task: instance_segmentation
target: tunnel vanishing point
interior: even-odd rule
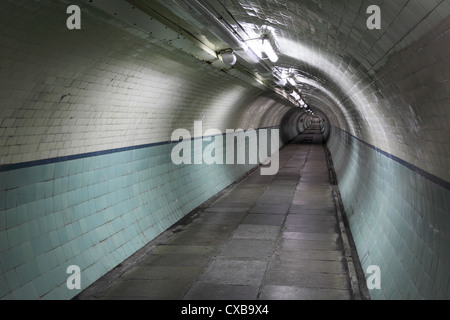
[[[450,31],[450,2],[446,0],[276,0],[3,0],[0,7],[0,299],[29,300],[127,298],[170,299],[450,299]],[[267,167],[267,158],[254,151],[257,144],[279,159],[277,171],[263,176],[260,171]],[[173,137],[177,129],[190,135]],[[205,161],[195,163],[197,154]],[[236,139],[228,139],[232,129]],[[173,162],[174,149],[179,159]]]

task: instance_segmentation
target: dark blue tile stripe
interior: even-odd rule
[[[111,154],[142,149],[153,147],[177,143],[180,141],[164,141],[155,143],[127,147],[94,152],[66,156],[46,159],[13,164],[4,165],[0,165],[0,172],[4,172],[9,171],[38,166],[51,164],[87,158]],[[266,127],[255,129],[257,131],[267,129],[275,129],[280,127],[278,126],[273,126],[269,127]],[[209,138],[216,136],[214,135],[210,136],[205,136],[201,138]],[[196,138],[192,138],[191,141],[195,140],[200,139],[200,136]],[[226,132],[221,135],[225,136]]]
[[[450,182],[447,181],[428,172],[404,160],[376,147],[373,145],[337,127],[333,127],[336,129],[344,133],[365,145],[376,151],[382,155],[387,157],[392,160],[404,166],[414,172],[420,175],[430,181],[438,185],[447,190],[450,190]]]

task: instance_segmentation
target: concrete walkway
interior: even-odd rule
[[[338,224],[321,131],[314,126],[280,152],[280,170],[276,176],[261,176],[259,170],[255,171],[203,211],[193,214],[152,242],[148,248],[101,279],[77,298],[84,299],[162,299],[217,300],[328,299],[352,299],[351,284]]]

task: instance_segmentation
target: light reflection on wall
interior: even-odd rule
[[[278,42],[281,53],[320,71],[335,83],[334,84],[346,95],[346,99],[356,106],[361,114],[361,119],[367,119],[382,118],[382,112],[380,107],[367,99],[365,92],[365,84],[356,76],[358,71],[348,66],[344,70],[340,65],[336,63],[336,59],[300,43],[286,38],[279,38]],[[355,135],[358,135],[356,128],[366,125],[369,126],[372,124],[368,122],[356,124],[354,119],[347,112],[342,113],[350,118],[346,120],[349,124],[349,132]],[[338,105],[345,110],[346,101],[335,97],[332,99]],[[365,139],[371,142],[377,141],[370,136],[370,130],[366,130],[367,135]],[[384,141],[390,141],[383,129],[382,132]],[[371,110],[366,110],[367,106],[370,106]]]

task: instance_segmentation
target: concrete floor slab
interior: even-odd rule
[[[267,285],[263,287],[263,289],[259,299],[264,300],[348,300],[352,298],[348,290],[324,289],[311,288],[307,288],[292,286]]]
[[[233,238],[242,239],[250,239],[271,240],[275,240],[278,236],[280,231],[280,227],[276,226],[257,225],[247,224],[241,224],[236,230],[234,234],[233,233]]]
[[[289,176],[276,176],[271,184],[270,184],[269,188],[271,187],[275,188],[278,187],[284,187],[289,188],[295,190],[298,184],[298,179],[289,178]]]
[[[178,281],[156,280],[115,280],[107,291],[99,294],[99,297],[112,298],[116,297],[124,300],[127,296],[130,299],[142,298],[140,299],[162,299],[177,300],[182,298],[185,294],[190,285],[191,281],[190,280]]]
[[[303,226],[289,225],[284,227],[283,231],[290,232],[311,233],[325,233],[323,234],[332,233],[339,233],[339,229],[337,225],[335,226]]]
[[[323,227],[332,228],[337,225],[337,221],[334,217],[330,217],[333,219],[329,219],[317,218],[311,215],[287,215],[285,223],[285,225],[290,226],[300,226]]]
[[[213,261],[203,275],[200,277],[199,282],[201,283],[224,284],[231,285],[260,286],[263,280],[267,265],[267,261],[241,260],[233,260],[225,258],[223,259],[217,259]]]
[[[215,206],[211,206],[213,207],[209,207],[202,212],[207,213],[241,213],[243,212],[244,213],[249,211],[249,207],[225,207],[221,206],[217,207]]]
[[[267,225],[272,226],[280,226],[283,224],[285,217],[284,215],[272,214],[248,214],[242,221],[242,223],[247,224]]]
[[[270,285],[289,285],[310,288],[335,289],[344,290],[349,289],[349,285],[348,276],[341,274],[319,273],[308,273],[282,269],[283,270],[270,270],[265,281],[265,284]]]
[[[236,228],[237,224],[229,225],[205,224],[194,223],[190,223],[189,225],[181,229],[168,240],[165,244],[176,245],[185,245],[208,246],[215,246],[220,244],[224,240],[229,238]]]
[[[246,239],[236,239],[236,238],[228,241],[220,253],[220,256],[235,258],[261,259],[265,260],[271,256],[273,249],[274,241],[268,240]]]
[[[183,299],[190,300],[256,300],[258,295],[259,290],[258,286],[227,285],[215,284],[195,283],[189,290]]]
[[[182,235],[173,238],[165,244],[172,245],[180,245],[201,246],[205,246],[216,247],[221,245],[225,240],[225,238],[215,237],[213,235],[209,235],[207,236],[203,234],[200,234],[196,236],[190,235]]]
[[[320,241],[331,241],[333,242],[338,240],[340,236],[336,233],[315,233],[309,232],[305,233],[301,232],[292,232],[284,231],[281,236],[285,239],[307,240]]]
[[[251,209],[250,213],[253,214],[260,214],[258,213],[265,214],[278,214],[283,215],[287,214],[290,205],[286,204],[257,204]]]
[[[286,192],[282,194],[277,195],[275,192],[264,194],[260,197],[258,199],[256,202],[256,206],[261,208],[265,206],[266,205],[282,205],[291,201],[293,193],[293,191],[291,192]]]
[[[287,218],[298,219],[307,219],[312,221],[316,221],[331,222],[337,223],[337,217],[333,214],[309,214],[301,213],[295,214],[289,213],[287,217]]]
[[[208,212],[208,213],[200,215],[199,217],[194,220],[193,219],[193,224],[203,224],[224,225],[238,225],[242,220],[246,213],[232,213],[222,212],[216,213]]]
[[[270,268],[272,270],[286,270],[295,271],[301,273],[323,273],[338,274],[342,274],[346,275],[348,271],[347,270],[344,263],[341,261],[329,261],[303,260],[297,260],[292,258],[286,257],[282,257],[278,256],[271,261]]]
[[[209,254],[214,253],[217,249],[216,247],[212,246],[199,246],[191,245],[193,246],[185,245],[160,245],[151,253],[154,254],[164,254],[181,255],[179,254],[186,255],[194,255]]]
[[[211,259],[212,255],[198,254],[188,254],[190,255],[182,254],[154,254],[146,257],[137,263],[137,265],[142,265],[165,266],[183,266],[200,267],[206,267]]]
[[[310,260],[323,261],[321,260],[328,261],[343,261],[344,256],[343,256],[342,252],[338,251],[313,250],[307,249],[309,250],[295,250],[283,249],[278,253],[281,258],[287,258],[299,260]],[[317,262],[320,263],[322,262]]]
[[[228,199],[224,200],[219,203],[215,204],[215,207],[248,207],[249,211],[250,210],[256,200],[256,198],[254,199],[243,198],[239,199]]]
[[[307,206],[312,209],[319,210],[329,210],[334,208],[334,203],[331,199],[327,199],[325,198],[321,195],[314,196],[305,194],[303,194],[296,196],[294,194],[294,199],[292,202],[293,205],[302,205]]]
[[[214,204],[212,208],[215,208],[212,210],[220,210],[217,208],[227,208],[227,209],[231,208],[235,208],[238,210],[244,210],[248,211],[253,207],[253,203],[246,201],[240,201],[240,202],[230,199],[228,200],[222,200],[215,203]]]
[[[299,140],[315,141],[317,132],[312,130],[280,151],[280,172],[274,176],[261,176],[259,170],[253,172],[206,208],[196,212],[153,241],[149,253],[134,264],[114,273],[105,281],[99,280],[102,290],[92,290],[94,299],[184,299],[193,300],[318,299],[351,299],[350,282],[337,221],[336,210],[329,182],[328,169],[322,145],[301,144]]]
[[[293,174],[289,172],[287,172],[279,171],[279,172],[274,180],[274,181],[278,183],[282,181],[284,181],[288,184],[298,183],[300,176],[299,174]]]
[[[305,240],[301,240],[283,239],[281,248],[284,250],[296,250],[307,249],[318,250],[333,251],[342,250],[342,244],[335,241],[317,241]]]
[[[330,208],[314,209],[307,205],[294,205],[294,204],[290,206],[289,210],[289,214],[301,214],[322,215],[331,215],[335,216],[336,215],[336,211],[335,207]]]
[[[120,277],[124,280],[188,280],[195,280],[200,275],[204,268],[202,267],[178,266],[134,266]]]
[[[201,233],[206,235],[211,234],[213,234],[220,237],[225,237],[229,235],[234,229],[234,226],[226,225],[203,224],[195,223],[189,223],[189,224],[182,227],[181,229],[183,233],[193,233],[191,232]],[[204,215],[201,216],[207,217],[208,215],[206,214]],[[243,217],[246,214],[242,214]]]
[[[268,194],[277,195],[282,195],[286,193],[292,192],[296,192],[295,191],[297,184],[298,183],[292,183],[288,184],[284,183],[285,182],[280,183],[277,181],[273,181],[275,182],[271,183],[264,193],[264,195]]]

